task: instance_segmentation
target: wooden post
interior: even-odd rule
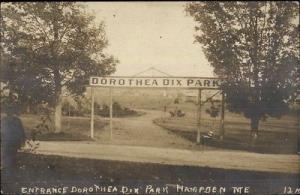
[[[91,138],[94,138],[94,89],[95,88],[91,87],[91,119],[90,123],[91,133]]]
[[[197,141],[196,139],[197,143],[200,143],[200,138],[201,122],[201,94],[202,90],[200,89],[199,88],[198,95],[198,107],[197,114],[198,112],[197,117]]]
[[[110,137],[112,141],[113,136],[112,131],[113,127],[112,126],[113,110],[113,106],[112,95],[112,88],[108,89],[110,90]]]
[[[222,92],[222,96],[221,109],[221,113],[220,128],[220,139],[223,140],[224,136],[224,132],[225,132],[224,128],[224,124],[225,108],[225,96],[224,92]]]
[[[68,102],[68,122],[67,129],[71,128],[70,127],[70,102]]]

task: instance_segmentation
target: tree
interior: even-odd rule
[[[298,2],[199,2],[187,4],[186,10],[194,19],[198,23],[195,28],[198,33],[195,37],[197,43],[202,44],[204,52],[208,60],[213,67],[216,75],[226,78],[221,88],[225,92],[227,96],[226,100],[230,111],[242,113],[251,120],[251,131],[253,136],[257,137],[260,120],[268,116],[275,117],[280,117],[288,108],[288,103],[294,99],[299,88],[299,22],[299,6]]]
[[[113,56],[109,56],[104,53],[104,49],[108,43],[105,37],[104,24],[95,25],[95,17],[87,13],[84,6],[74,2],[33,2],[27,3],[23,3],[11,3],[3,4],[1,8],[1,49],[1,56],[5,56],[5,61],[1,62],[1,68],[3,72],[1,80],[10,91],[10,93],[14,93],[18,94],[18,99],[24,104],[34,104],[45,102],[54,108],[54,125],[56,133],[61,130],[62,89],[66,89],[74,96],[82,95],[85,90],[84,86],[91,75],[105,76],[114,72],[117,61]]]

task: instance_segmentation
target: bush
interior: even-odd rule
[[[138,112],[129,108],[125,107],[122,107],[118,102],[114,102],[112,106],[113,108],[113,117],[118,117],[133,116],[138,115]],[[95,114],[98,115],[105,117],[109,117],[110,115],[110,110],[108,105],[104,104],[101,106],[100,104],[96,103],[95,103]]]
[[[62,107],[62,115],[67,116],[81,116],[90,115],[90,104],[91,106],[90,100],[84,97],[75,97],[73,100],[73,104],[68,101],[64,101]]]
[[[64,102],[62,106],[62,115],[65,116],[83,116],[83,114],[79,109],[72,105],[68,102]]]

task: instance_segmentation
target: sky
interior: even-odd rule
[[[193,18],[187,15],[184,10],[185,2],[90,2],[86,4],[89,12],[95,14],[96,18],[96,22],[104,21],[105,25],[106,35],[109,42],[109,45],[105,52],[114,55],[120,62],[117,66],[117,70],[114,75],[118,75],[131,76],[152,67],[167,73],[173,76],[213,76],[212,69],[205,57],[199,43],[194,43],[195,25]],[[143,74],[149,76],[162,76],[154,71],[150,71]]]

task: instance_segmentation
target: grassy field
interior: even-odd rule
[[[22,115],[21,117],[25,130],[26,137],[31,140],[34,136],[36,140],[40,140],[47,141],[45,140],[68,141],[69,141],[91,140],[90,135],[90,118],[88,117],[62,117],[62,132],[60,133],[55,133],[50,130],[48,130],[44,128],[38,128],[36,129],[40,132],[36,133],[35,132],[36,126],[41,123],[40,116],[34,115]],[[96,117],[94,122],[95,128],[100,130],[101,129],[106,125],[109,123],[103,119]]]
[[[150,90],[140,89],[138,90],[126,89],[113,90],[113,101],[117,101],[123,106],[132,109],[141,109],[162,111],[162,114],[157,115],[157,119],[153,122],[185,138],[194,142],[196,140],[197,120],[197,105],[193,102],[186,102],[184,99],[184,91],[178,90]],[[265,121],[260,121],[259,132],[259,137],[257,141],[257,152],[296,153],[299,142],[299,115],[294,113],[284,116],[279,119],[275,118],[269,118]],[[216,140],[207,140],[207,143],[219,147],[248,150],[251,141],[250,132],[250,121],[241,114],[232,113],[226,110],[225,113],[225,138],[223,142],[219,142]],[[41,140],[88,140],[90,132],[90,120],[88,116],[86,117],[63,117],[63,134],[55,135],[49,132],[44,132],[36,137]],[[220,117],[212,118],[204,111],[210,107],[211,103],[206,103],[202,108],[202,115],[201,132],[204,133],[211,131],[217,136],[219,132],[219,123]],[[32,130],[40,121],[37,116],[29,115],[24,115],[22,119],[27,130],[27,135],[30,135]],[[95,92],[95,100],[100,104],[109,104],[109,96],[108,89],[99,88]],[[99,117],[96,117],[95,124],[95,129],[101,130],[108,123]],[[176,110],[181,110],[185,113],[185,117],[179,118],[171,118],[169,114],[170,111],[174,112]],[[205,101],[209,94],[203,94],[203,100]],[[179,102],[175,104],[175,98],[179,98]],[[88,92],[87,97],[90,97]]]
[[[277,194],[282,193],[285,185],[288,185],[294,188],[299,182],[299,174],[293,174],[274,173],[247,171],[229,170],[205,167],[179,166],[164,165],[147,163],[139,163],[83,159],[54,156],[48,156],[23,153],[19,153],[19,159],[15,172],[16,176],[14,182],[2,177],[1,187],[5,194],[20,194],[21,187],[29,187],[34,186],[38,187],[69,186],[83,186],[87,187],[96,185],[107,186],[139,186],[142,194],[143,187],[150,184],[157,186],[169,185],[169,194],[178,194],[172,186],[176,185],[195,186],[224,186],[228,189],[226,194],[233,194],[229,187],[236,186],[249,186],[251,194]],[[105,193],[94,193],[97,194],[107,194]],[[112,194],[121,194],[119,193],[109,193]]]
[[[217,138],[219,134],[219,126],[220,124],[218,119],[213,119],[207,115],[203,114],[200,131],[203,135],[211,130],[215,134],[216,139],[212,139],[202,140],[207,144],[213,146],[225,148],[248,150],[259,152],[282,153],[297,153],[299,141],[298,133],[299,129],[299,123],[296,117],[288,116],[283,117],[281,120],[277,119],[269,119],[266,121],[261,121],[259,129],[259,136],[254,146],[252,145],[250,131],[250,121],[238,115],[235,115],[231,113],[226,113],[225,118],[225,135],[223,141],[218,140]],[[197,124],[196,119],[191,113],[182,118],[172,117],[161,118],[154,120],[155,123],[167,129],[172,132],[180,135],[190,140],[196,140]]]

